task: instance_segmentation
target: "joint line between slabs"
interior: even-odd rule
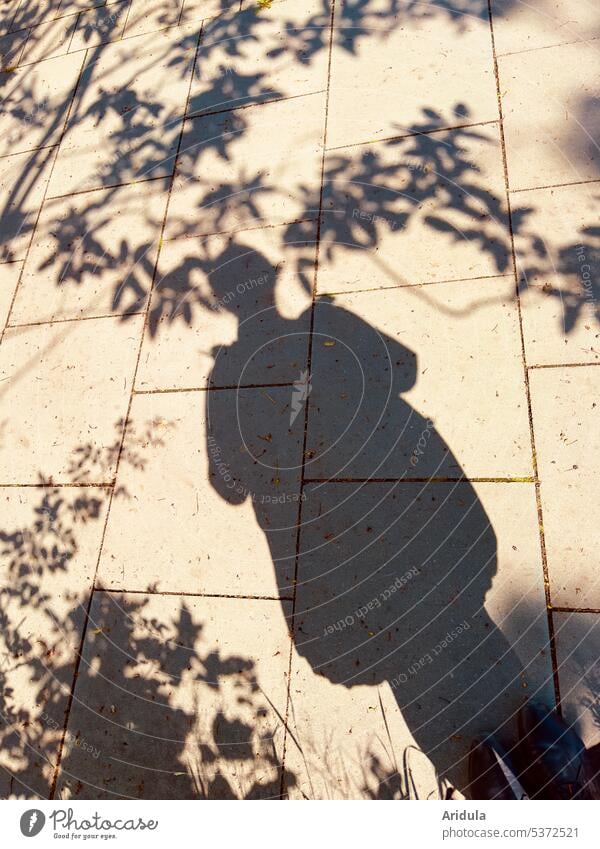
[[[546,606],[546,614],[555,700],[558,711],[560,711],[560,690],[556,642],[551,606],[550,586],[543,518],[531,398],[523,324],[522,308],[519,287],[519,279],[514,242],[511,202],[511,195],[504,127],[503,106],[494,31],[494,21],[491,0],[487,0],[491,43],[499,120],[500,139],[505,185],[505,189],[515,290],[521,347],[521,352],[530,435],[531,457],[534,478],[540,550],[542,565],[542,575]]]

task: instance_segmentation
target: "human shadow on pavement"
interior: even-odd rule
[[[289,390],[248,389],[266,369],[265,353],[274,361],[285,349],[286,340],[307,340],[307,314],[291,319],[281,316],[274,301],[278,272],[261,253],[231,241],[208,272],[215,308],[231,311],[239,321],[235,343],[215,349],[211,385],[235,389],[207,392],[209,478],[215,490],[232,506],[251,498],[257,520],[268,539],[281,596],[287,597],[297,585],[296,609],[291,627],[296,650],[316,673],[343,687],[387,682],[417,743],[444,777],[465,787],[464,749],[481,726],[501,728],[523,701],[518,658],[484,607],[496,569],[496,536],[474,486],[464,479],[460,463],[432,422],[402,397],[417,381],[417,356],[394,338],[387,337],[330,298],[317,300],[309,375],[290,355],[288,371],[299,370]],[[300,506],[296,554],[285,541],[294,519],[293,504]],[[305,487],[301,488],[303,456]]]

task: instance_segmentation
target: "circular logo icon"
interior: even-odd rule
[[[45,822],[45,816],[43,812],[38,809],[29,809],[23,813],[20,819],[20,828],[23,835],[29,837],[33,837],[40,833],[44,826]]]

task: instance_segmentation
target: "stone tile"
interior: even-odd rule
[[[129,0],[124,0],[120,3],[114,3],[81,13],[77,21],[77,26],[69,49],[69,53],[99,44],[104,44],[110,41],[116,41],[122,37],[129,6]]]
[[[318,286],[318,292],[342,292],[488,276],[512,271],[512,257],[499,132],[496,126],[451,130],[332,152],[325,157],[324,196]],[[319,207],[319,186],[315,185],[306,203],[307,210]]]
[[[238,12],[240,5],[240,0],[184,0],[181,18],[181,24],[186,24],[195,21],[212,18],[230,12]]]
[[[599,153],[593,140],[597,129],[595,89],[599,68],[597,48],[594,44],[572,44],[505,57],[499,60],[500,85],[503,107],[509,186],[514,190],[591,180],[600,178]]]
[[[69,734],[58,787],[58,798],[270,798],[279,796],[289,643],[283,610],[277,602],[96,593],[90,616],[95,627],[88,630],[68,730]]]
[[[470,281],[351,294],[316,302],[308,423],[306,476],[310,478],[334,478],[521,477],[532,475],[530,440],[517,313],[511,277],[482,281]]]
[[[0,158],[0,203],[2,211],[0,215],[0,228],[2,234],[0,238],[0,257],[5,260],[23,259],[29,244],[46,188],[55,154],[55,150],[47,149],[32,153],[21,153]]]
[[[0,71],[6,71],[14,68],[19,64],[19,60],[28,34],[27,30],[17,33],[4,35],[0,39]]]
[[[228,386],[282,383],[298,380],[307,363],[310,322],[310,295],[298,281],[298,267],[302,260],[312,269],[316,252],[315,242],[288,245],[282,240],[283,228],[270,228],[241,234],[233,244],[228,237],[216,236],[203,240],[183,239],[163,244],[136,384],[142,390],[204,387],[210,381],[213,386]]]
[[[336,26],[338,30],[331,63],[330,99],[327,144],[332,147],[361,143],[438,128],[497,120],[498,114],[489,23],[474,15],[465,15],[459,28],[450,29],[446,15],[415,16],[401,3],[392,19],[388,4],[379,3],[372,9],[381,8],[381,20],[374,17],[372,26],[357,30],[352,11],[346,11],[344,4],[336,7]],[[461,107],[461,115],[452,119],[451,114],[459,103]]]
[[[557,652],[558,673],[563,716],[568,723],[574,725],[588,749],[600,743],[600,730],[598,720],[598,701],[600,693],[600,666],[598,661],[600,645],[600,616],[596,613],[571,613],[553,612]]]
[[[23,66],[67,53],[71,40],[77,24],[77,16],[69,16],[41,24],[31,29],[20,62]]]
[[[270,597],[290,596],[294,565],[303,428],[289,428],[290,388],[277,389],[222,390],[206,393],[183,393],[134,396],[130,418],[136,424],[152,420],[162,433],[138,449],[141,463],[120,467],[117,484],[129,497],[113,500],[99,572],[99,584],[106,589],[147,590],[200,593]],[[205,517],[211,516],[209,534]]]
[[[512,0],[491,0],[496,50],[499,55],[521,51],[553,46],[564,43],[584,41],[600,35],[600,17],[593,3],[582,3],[574,4],[567,0],[537,0],[536,4],[516,3]]]
[[[74,14],[80,12],[85,12],[91,9],[111,5],[112,0],[106,1],[108,0],[61,0],[59,11],[59,16]]]
[[[85,612],[98,557],[108,493],[98,488],[11,488],[0,488],[2,546],[0,555],[2,630],[0,645],[2,656],[2,725],[0,729],[0,795],[4,798],[30,798],[35,795],[48,796],[64,726],[77,653],[79,649]]]
[[[546,699],[553,690],[534,485],[521,483],[431,483],[423,484],[332,484],[308,486],[303,511],[295,623],[295,648],[290,686],[292,729],[302,748],[305,767],[292,745],[286,767],[301,771],[297,790],[322,799],[324,782],[341,784],[337,795],[346,796],[349,781],[355,789],[350,798],[368,796],[373,780],[391,782],[411,738],[430,758],[440,773],[464,791],[466,782],[466,757],[474,734],[501,728],[514,730],[516,712],[528,697]],[[387,754],[385,758],[369,742],[378,737]],[[391,731],[384,732],[384,712]]]
[[[600,495],[597,467],[600,450],[597,403],[600,375],[598,368],[590,367],[538,370],[530,371],[532,409],[541,491],[541,496],[552,604],[559,606],[582,607],[600,607],[600,582],[594,580],[590,567],[595,560],[597,548],[596,534],[590,511]]]
[[[0,142],[0,156],[46,147],[57,143],[63,130],[83,60],[81,54],[54,58],[31,67],[21,67],[9,73],[0,74],[0,85],[4,92],[3,130]]]
[[[319,208],[306,211],[304,186],[317,186],[320,182],[325,104],[324,96],[319,94],[300,99],[267,104],[257,108],[195,118],[187,121],[177,168],[165,233],[166,238],[188,235],[206,235],[290,222],[300,218],[315,218]],[[298,109],[302,110],[303,119],[301,123],[296,120]]]
[[[268,8],[257,10],[257,3],[239,12],[235,8],[204,24],[191,91],[190,112],[221,111],[264,101],[296,96],[325,90],[327,85],[327,68],[330,15],[322,0],[293,0],[293,2],[277,2]],[[296,104],[297,115],[303,115],[303,102]]]
[[[104,48],[96,61],[86,66],[82,74],[81,87],[82,94],[77,109],[70,118],[50,184],[49,195],[63,195],[98,187],[122,184],[135,180],[162,177],[171,174],[185,106],[197,37],[185,33],[166,31],[111,44]]]
[[[527,364],[562,364],[599,361],[600,355],[600,312],[598,306],[600,291],[600,231],[597,226],[597,211],[600,198],[600,187],[593,183],[520,193],[516,196],[520,205],[530,211],[524,226],[515,230],[515,245],[521,280],[521,300]]]
[[[289,799],[327,800],[332,799],[404,799],[406,789],[402,766],[406,748],[416,745],[388,686],[354,686],[351,690],[335,686],[313,670],[304,658],[299,658],[293,654],[289,732],[286,754],[287,778],[286,789]]]
[[[22,282],[11,318],[11,324],[133,313],[143,309],[151,286],[167,194],[157,183],[150,182],[49,200],[44,205],[28,257]]]
[[[17,286],[19,276],[23,263],[21,262],[0,263],[0,328],[3,329],[7,319],[12,301],[13,295]]]
[[[58,15],[62,0],[35,0],[35,2],[20,2],[11,23],[11,30],[15,31],[40,24],[54,19]]]
[[[5,335],[0,353],[0,393],[5,411],[3,436],[0,454],[0,480],[4,483],[37,483],[41,475],[50,482],[108,482],[114,474],[116,451],[106,467],[81,468],[81,458],[108,450],[115,445],[115,426],[126,414],[143,320],[140,315],[125,322],[109,319],[9,329]]]
[[[123,0],[123,2],[113,3],[83,12],[79,16],[77,26],[69,50],[72,52],[96,45],[117,40],[122,36],[129,7],[129,0]]]
[[[140,35],[174,26],[178,23],[183,5],[183,0],[144,0],[132,0],[125,30],[125,36]]]

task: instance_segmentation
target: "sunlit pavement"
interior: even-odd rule
[[[530,698],[560,707],[591,749],[600,742],[600,575],[597,555],[600,241],[599,71],[600,13],[595,2],[492,0],[118,0],[4,0],[0,8],[0,322],[0,572],[0,795],[5,798],[403,798],[437,793],[429,771],[468,794],[467,753],[475,734],[494,729],[513,746],[517,711]]]

